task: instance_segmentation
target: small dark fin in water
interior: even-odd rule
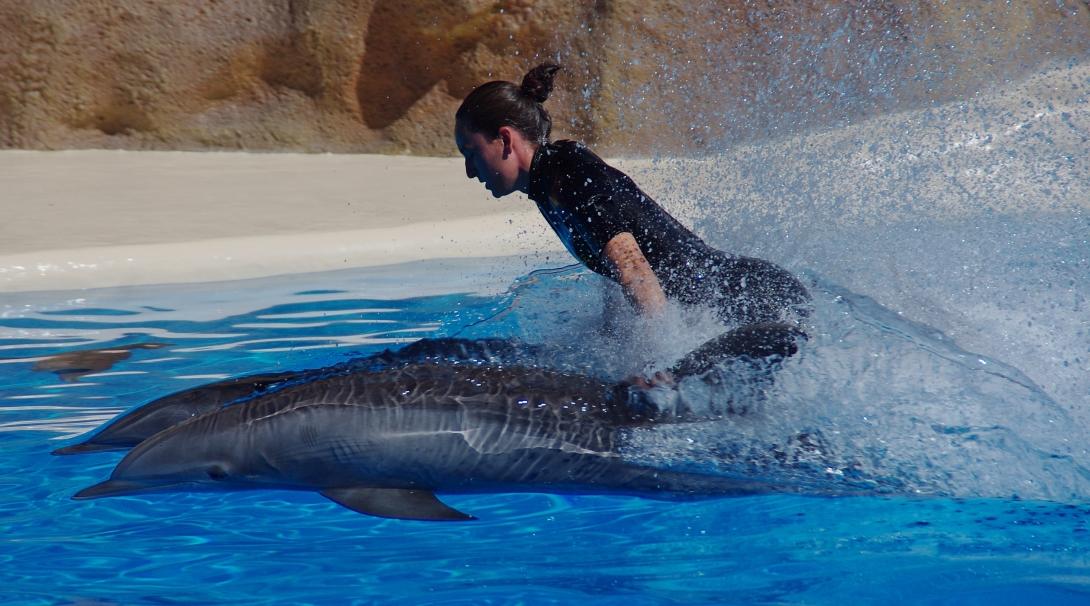
[[[737,328],[708,341],[687,355],[669,370],[676,377],[682,377],[703,374],[718,364],[735,359],[748,358],[754,361],[766,360],[776,357],[780,359],[794,355],[798,350],[798,341],[807,339],[807,335],[796,327],[781,323],[757,323]]]
[[[372,369],[376,370],[421,363],[458,364],[462,363],[477,364],[528,365],[533,366],[546,351],[545,346],[525,344],[517,340],[496,338],[470,339],[449,337],[445,338],[425,338],[395,350],[388,349],[374,355],[349,361],[342,366],[350,370]]]
[[[426,490],[351,487],[329,489],[321,491],[322,495],[347,508],[360,513],[380,517],[410,520],[441,521],[464,521],[477,519],[443,504],[432,492]]]
[[[127,450],[132,447],[129,445],[122,445],[102,444],[91,442],[86,442],[58,448],[52,451],[51,454],[56,455],[71,455],[101,452]]]
[[[76,500],[83,500],[114,496],[118,496],[140,492],[147,490],[147,485],[136,482],[124,480],[115,480],[111,479],[88,487],[74,494],[72,498]]]

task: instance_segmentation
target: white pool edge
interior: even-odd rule
[[[520,194],[495,201],[478,182],[466,179],[462,159],[340,154],[259,154],[239,152],[152,152],[97,150],[42,152],[0,149],[0,207],[7,219],[0,227],[0,294],[6,293],[235,280],[386,265],[429,259],[495,257],[564,250],[533,205]]]
[[[209,239],[184,242],[48,250],[0,256],[0,292],[17,292],[95,288],[151,284],[212,282],[395,264],[426,259],[526,255],[562,249],[554,236],[542,230],[526,230],[525,225],[539,218],[536,212],[482,216],[425,223],[410,223],[399,227]]]

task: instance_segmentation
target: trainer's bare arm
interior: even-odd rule
[[[657,315],[665,309],[666,298],[660,283],[634,237],[629,231],[618,234],[608,241],[603,250],[603,254],[613,267],[614,274],[626,297],[641,315]]]

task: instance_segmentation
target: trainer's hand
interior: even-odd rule
[[[675,379],[671,373],[667,371],[656,371],[653,376],[649,377],[642,375],[634,375],[626,379],[624,383],[637,387],[645,389],[650,389],[656,387],[674,387],[676,383]]]

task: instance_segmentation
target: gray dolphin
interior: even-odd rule
[[[252,375],[224,380],[171,394],[129,411],[110,421],[83,442],[53,450],[54,455],[65,455],[129,449],[156,433],[183,421],[280,387],[337,375],[381,370],[414,363],[457,364],[487,364],[529,366],[545,365],[555,370],[572,371],[564,362],[560,352],[547,346],[527,344],[517,340],[492,338],[480,339],[440,338],[422,339],[397,350],[385,350],[375,355],[354,359],[329,367],[288,372]],[[723,360],[745,356],[756,359],[771,356],[787,357],[797,352],[796,340],[805,339],[805,334],[795,328],[780,324],[758,324],[740,328],[714,338],[679,361],[669,371],[678,378],[704,373]]]
[[[380,370],[406,364],[423,362],[440,363],[478,363],[531,365],[555,356],[555,352],[548,352],[544,346],[530,345],[507,339],[478,339],[441,338],[419,340],[398,350],[385,350],[375,355],[353,359],[333,366],[295,371],[250,375],[223,380],[170,394],[123,413],[105,424],[82,442],[53,450],[53,455],[68,455],[129,449],[156,433],[188,419],[217,410],[225,406],[282,386],[341,374]]]
[[[423,520],[464,520],[472,518],[440,502],[433,492],[468,493],[519,491],[642,495],[663,498],[761,493],[772,489],[761,482],[665,470],[627,462],[618,454],[628,430],[651,424],[653,420],[628,406],[616,385],[584,376],[533,368],[434,364],[412,364],[377,372],[336,375],[286,387],[178,424],[145,440],[128,453],[106,481],[80,491],[73,498],[86,499],[160,491],[274,488],[316,491],[351,510],[375,516]]]
[[[164,429],[199,415],[214,411],[241,398],[251,396],[277,384],[297,377],[300,373],[287,372],[253,375],[225,380],[184,390],[158,399],[136,409],[122,414],[108,423],[85,441],[51,451],[56,455],[68,455],[128,449]]]

